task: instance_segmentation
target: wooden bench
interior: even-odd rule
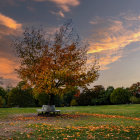
[[[55,114],[60,115],[60,110],[55,110],[55,105],[50,105],[52,106],[48,105],[44,105],[43,104],[42,109],[37,109],[38,115],[43,114],[41,115],[46,114],[51,114],[51,113]]]

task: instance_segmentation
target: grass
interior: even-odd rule
[[[38,108],[0,108],[0,119],[5,119],[12,115],[18,114],[31,113],[36,113],[36,109]]]
[[[62,110],[60,111],[63,113],[72,113],[72,114],[77,112],[82,113],[93,113],[102,114],[115,115],[119,115],[133,117],[140,117],[140,105],[138,104],[133,104],[129,105],[112,105],[96,106],[85,106],[69,107],[57,107],[56,109]],[[15,114],[33,113],[36,113],[36,109],[38,108],[0,108],[0,119],[8,117],[8,115]]]
[[[78,139],[82,140],[91,139],[133,139],[140,140],[140,104],[135,105],[116,105],[96,106],[92,106],[66,107],[56,108],[61,110],[61,116],[49,117],[42,116],[38,117],[36,114],[36,108],[0,108],[0,133],[6,130],[6,134],[4,133],[0,135],[3,139],[11,138],[16,139],[46,139],[50,140],[57,139]]]
[[[132,105],[112,105],[96,106],[83,106],[73,107],[57,108],[63,111],[62,112],[66,113],[67,112],[73,113],[77,112],[81,113],[79,112],[84,113],[95,113],[102,114],[115,115],[119,115],[133,117],[140,117],[140,105],[134,104],[130,104]]]

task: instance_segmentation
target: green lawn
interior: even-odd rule
[[[133,104],[129,105],[112,105],[96,106],[85,106],[69,107],[58,107],[55,109],[60,109],[62,113],[77,113],[75,112],[84,113],[95,113],[102,114],[119,115],[133,117],[140,117],[140,104]],[[31,113],[36,113],[36,109],[38,108],[0,108],[0,117],[1,119],[8,116],[9,115],[14,114]]]
[[[140,104],[135,105],[117,105],[95,106],[91,106],[69,107],[64,107],[56,108],[61,110],[61,115],[53,117],[47,116],[37,116],[36,108],[0,108],[0,138],[7,139],[7,138],[20,139],[49,139],[47,140],[56,139],[78,139],[82,140],[91,139],[133,139],[140,140]]]
[[[77,112],[84,113],[82,112],[88,113],[92,113],[105,114],[116,115],[120,115],[132,117],[140,117],[140,104],[133,104],[129,105],[112,105],[96,106],[86,106],[82,107],[84,106],[75,107],[71,107],[57,108],[63,111],[61,112],[68,112],[73,113]]]

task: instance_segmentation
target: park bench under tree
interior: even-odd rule
[[[51,113],[55,114],[60,115],[60,110],[55,110],[55,105],[44,105],[43,104],[42,109],[37,109],[38,115],[39,115],[43,114],[41,115],[46,114],[51,114]]]

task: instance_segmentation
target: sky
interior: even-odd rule
[[[100,66],[100,75],[97,81],[90,85],[92,87],[95,85],[102,85],[105,87],[111,86],[118,87],[129,87],[134,83],[139,82],[140,78],[140,0],[0,0],[0,76],[2,79],[4,87],[11,85],[15,86],[20,80],[16,74],[15,69],[19,67],[18,59],[14,52],[13,46],[11,45],[13,40],[21,35],[25,28],[33,26],[37,28],[41,26],[48,32],[53,32],[68,19],[72,19],[75,29],[82,39],[87,41],[89,45],[88,48],[88,63],[92,63],[96,55]]]

